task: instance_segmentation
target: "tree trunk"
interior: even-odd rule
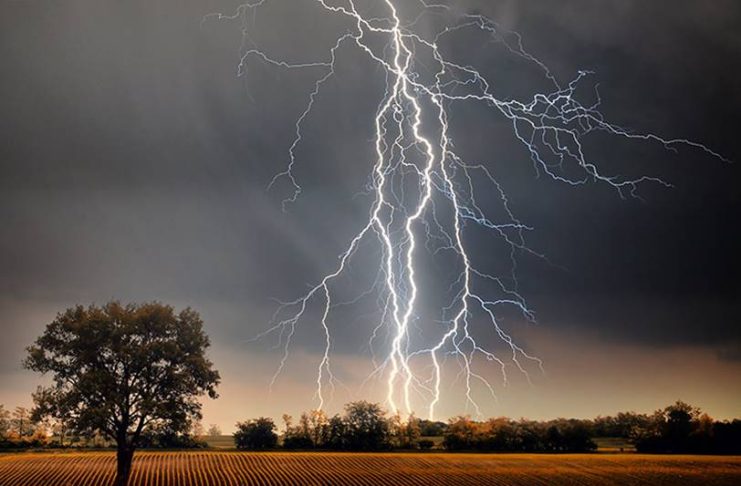
[[[134,451],[134,448],[124,444],[119,444],[117,448],[117,472],[115,480],[115,486],[126,486],[130,475]]]

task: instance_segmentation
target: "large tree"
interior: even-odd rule
[[[276,426],[271,418],[260,417],[260,418],[243,422],[236,423],[237,429],[233,436],[237,449],[260,450],[271,449],[276,446],[278,438],[275,432]]]
[[[217,398],[216,387],[221,379],[204,353],[211,343],[203,330],[203,323],[198,313],[189,308],[177,313],[171,307],[157,302],[123,305],[114,301],[101,306],[77,306],[60,313],[30,348],[24,364],[28,369],[52,375],[53,385],[39,390],[34,396],[36,417],[52,416],[63,419],[80,431],[100,431],[117,445],[117,485],[127,484],[134,452],[148,427],[165,425],[172,430],[186,430],[192,420],[201,418],[201,405],[197,397],[207,394],[212,398]]]
[[[16,434],[19,440],[24,438],[22,437],[28,437],[34,434],[35,430],[35,424],[31,417],[31,414],[27,408],[18,406],[14,410],[12,413],[11,426],[11,430]]]

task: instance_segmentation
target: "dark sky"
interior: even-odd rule
[[[267,378],[279,360],[280,352],[245,341],[266,327],[276,299],[292,299],[332,267],[366,212],[368,200],[352,196],[363,188],[371,166],[372,114],[380,96],[376,69],[350,48],[340,52],[341,66],[309,119],[297,174],[304,184],[303,197],[284,214],[280,207],[288,187],[265,188],[273,175],[284,169],[295,123],[316,75],[250,63],[244,77],[235,76],[241,42],[238,22],[200,22],[207,12],[233,12],[236,2],[5,1],[0,3],[0,300],[0,404],[26,403],[39,379],[19,368],[24,349],[60,309],[78,303],[159,299],[180,306],[191,305],[203,314],[224,379],[220,403],[207,406],[205,419],[228,426],[242,415],[311,408],[311,389],[301,386],[301,367],[315,359],[318,348],[310,340],[296,343],[296,374],[284,380],[271,399],[252,400],[267,390]],[[538,315],[539,326],[521,332],[527,348],[545,359],[547,374],[533,387],[499,391],[501,402],[486,409],[488,413],[532,416],[593,415],[627,407],[647,411],[681,397],[724,417],[741,415],[740,257],[741,185],[741,90],[741,6],[733,0],[652,2],[633,0],[571,0],[555,2],[463,0],[452,3],[463,12],[481,12],[521,34],[527,50],[548,65],[559,80],[566,83],[580,68],[597,72],[587,85],[598,83],[607,119],[637,131],[702,142],[736,163],[725,163],[689,147],[666,152],[660,145],[595,136],[585,143],[590,158],[612,173],[658,175],[675,187],[641,186],[641,199],[621,199],[613,189],[596,183],[574,188],[535,175],[526,152],[494,113],[453,108],[459,141],[473,158],[488,160],[497,171],[519,217],[535,228],[528,240],[531,247],[546,254],[551,264],[524,256],[520,263],[520,288]],[[278,57],[295,60],[320,58],[344,26],[319,14],[310,1],[275,0],[252,20],[250,37]],[[476,61],[505,96],[526,98],[545,84],[541,76],[512,60],[498,47],[474,38],[450,48],[450,54]],[[338,339],[339,362],[357,368],[355,334],[364,336],[370,322],[361,321]],[[492,241],[482,237],[472,250],[483,259],[497,256]],[[444,411],[460,412],[452,401]]]

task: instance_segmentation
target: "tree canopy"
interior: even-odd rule
[[[237,423],[237,430],[233,435],[237,449],[259,450],[272,449],[277,445],[278,438],[274,431],[276,427],[272,419],[263,417],[256,419]]]

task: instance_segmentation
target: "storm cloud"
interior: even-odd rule
[[[265,328],[278,299],[293,299],[331,267],[364,216],[369,200],[360,196],[371,168],[371,117],[384,81],[372,64],[350,49],[339,51],[339,71],[322,92],[298,152],[302,197],[284,213],[280,208],[287,189],[279,183],[268,191],[271,178],[285,167],[296,120],[317,73],[292,74],[260,62],[249,62],[244,77],[235,76],[241,39],[238,22],[201,21],[210,12],[233,12],[236,2],[67,2],[3,2],[0,6],[0,327],[8,338],[0,340],[0,380],[31,391],[36,378],[18,371],[23,349],[57,311],[76,303],[159,299],[202,311],[217,354],[263,371],[279,356],[245,341]],[[741,356],[740,163],[726,163],[684,146],[673,152],[653,143],[629,142],[598,135],[585,142],[589,157],[614,173],[658,175],[675,187],[646,184],[640,188],[641,199],[621,198],[613,189],[597,184],[572,188],[536,175],[527,153],[495,115],[452,109],[460,146],[496,169],[518,216],[534,228],[528,245],[548,256],[548,261],[520,256],[520,289],[537,313],[540,327],[526,333],[553,336],[572,368],[577,353],[567,345],[575,335],[597,347],[628,346],[633,357],[688,349],[737,367]],[[741,123],[741,6],[732,1],[643,2],[636,0],[538,2],[467,0],[454,3],[461,12],[482,12],[522,35],[524,46],[565,83],[581,69],[594,70],[607,119],[632,129],[701,142],[733,161],[741,161],[737,130]],[[309,1],[277,0],[252,19],[256,43],[290,60],[322,58],[343,24],[321,16]],[[450,51],[475,58],[505,98],[521,96],[544,79],[523,80],[522,68],[488,45],[462,45]],[[482,237],[471,250],[484,258],[497,258],[493,241]],[[338,351],[352,357],[357,345],[349,336],[338,341]],[[316,347],[298,344],[298,352],[313,353]],[[738,392],[728,399],[739,408]]]

